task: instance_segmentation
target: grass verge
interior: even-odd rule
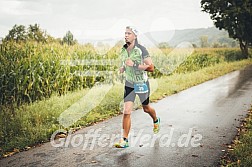
[[[247,117],[242,121],[240,126],[238,129],[238,133],[232,142],[232,144],[230,145],[228,145],[228,151],[221,159],[220,163],[222,167],[233,167],[242,166],[247,167],[251,166],[252,162],[252,115],[252,107],[249,112]]]

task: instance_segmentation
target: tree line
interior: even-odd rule
[[[3,42],[6,41],[23,42],[30,41],[34,41],[40,43],[45,43],[56,42],[62,44],[73,45],[78,43],[79,42],[75,39],[74,38],[73,34],[69,31],[67,31],[63,38],[55,38],[50,35],[44,30],[43,31],[37,23],[36,24],[27,26],[26,28],[24,25],[19,25],[15,24],[5,37],[4,39],[3,37]]]
[[[229,0],[225,1],[217,0],[201,0],[201,4],[202,10],[203,11],[210,14],[210,18],[214,21],[214,25],[221,30],[224,29],[228,31],[230,37],[235,39],[239,42],[240,48],[243,54],[244,58],[248,58],[249,54],[248,50],[252,45],[252,1],[250,0]]]

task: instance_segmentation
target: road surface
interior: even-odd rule
[[[152,166],[159,167],[169,166],[173,167],[180,166],[217,166],[220,156],[228,149],[224,146],[231,142],[237,132],[236,127],[239,126],[240,120],[245,117],[252,101],[252,65],[244,70],[236,71],[165,98],[155,103],[151,104],[156,110],[159,117],[161,117],[161,129],[158,135],[153,135],[152,130],[152,121],[150,117],[140,109],[132,113],[132,128],[130,140],[130,147],[126,149],[113,148],[112,145],[117,140],[120,135],[121,121],[122,115],[113,118],[89,127],[82,129],[71,135],[66,139],[50,143],[46,143],[41,146],[19,153],[7,158],[0,160],[0,167],[9,166],[51,166],[107,166],[111,167],[116,166],[128,167],[143,166]]]

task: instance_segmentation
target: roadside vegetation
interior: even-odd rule
[[[220,162],[221,166],[230,167],[245,166],[243,167],[251,166],[252,162],[252,146],[251,148],[252,142],[252,107],[249,112],[247,117],[242,121],[240,127],[236,130],[238,130],[238,134],[237,135],[232,142],[232,144],[228,146],[228,151],[222,158]]]

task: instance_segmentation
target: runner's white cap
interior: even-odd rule
[[[127,26],[126,29],[130,29],[136,36],[138,35],[138,31],[135,27],[131,26]]]

